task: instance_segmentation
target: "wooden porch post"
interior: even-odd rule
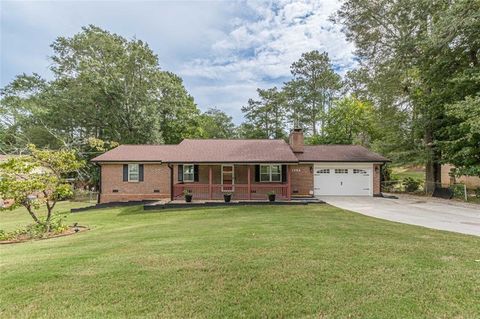
[[[209,166],[209,198],[210,200],[214,199],[212,197],[212,183],[213,177],[212,170],[212,166]]]
[[[248,199],[251,200],[251,165],[248,165],[247,172],[247,185],[248,185],[247,189],[248,195]]]
[[[291,200],[291,170],[289,165],[287,165],[287,199],[290,200]]]

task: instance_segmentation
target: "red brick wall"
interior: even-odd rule
[[[166,164],[144,164],[144,182],[123,182],[123,164],[102,164],[101,169],[102,178],[100,203],[143,200],[149,200],[170,199],[170,170]],[[153,190],[159,190],[158,194]],[[118,190],[118,192],[113,192],[113,190]]]
[[[311,196],[313,193],[313,165],[309,164],[305,164],[303,165],[295,165],[289,166],[291,173],[291,191],[292,195],[304,195]]]
[[[102,164],[102,193],[100,197],[100,203],[122,201],[149,200],[170,199],[170,170],[166,164],[144,164],[144,182],[123,182],[123,164]],[[303,164],[301,165],[288,165],[291,172],[291,195],[311,196],[313,192],[313,164]],[[247,184],[247,165],[235,165],[235,184]],[[378,196],[381,192],[380,183],[380,164],[374,164],[373,171],[373,194]],[[208,184],[208,178],[209,166],[200,165],[199,170],[199,183]],[[221,165],[212,165],[213,179],[213,184],[219,184],[221,181],[220,177]],[[174,183],[178,183],[178,170],[177,165],[174,165]],[[255,184],[254,166],[251,166],[251,182]],[[115,188],[118,192],[112,192]],[[154,190],[160,190],[156,194]]]
[[[374,164],[373,167],[373,195],[380,195],[381,193],[381,165],[379,164]]]

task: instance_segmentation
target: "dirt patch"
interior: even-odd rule
[[[89,228],[85,226],[80,226],[76,225],[78,226],[69,226],[69,228],[63,232],[58,234],[53,234],[45,237],[39,238],[31,238],[27,236],[29,235],[22,235],[19,237],[15,239],[11,240],[0,241],[0,244],[11,244],[27,242],[27,241],[42,240],[73,235],[77,233],[83,232],[89,230]]]

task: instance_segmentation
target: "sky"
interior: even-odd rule
[[[49,68],[52,51],[49,45],[59,36],[71,36],[81,31],[81,27],[92,24],[129,39],[135,37],[146,42],[158,56],[161,68],[175,73],[183,78],[185,86],[201,110],[216,107],[230,114],[238,125],[242,120],[241,107],[246,104],[249,98],[256,98],[256,88],[282,87],[282,83],[290,79],[290,65],[301,57],[302,53],[312,50],[327,51],[335,69],[340,75],[355,67],[354,46],[347,42],[338,25],[334,25],[329,18],[340,5],[340,0],[294,1],[75,1],[12,1],[0,0],[0,87],[6,86],[18,73],[37,73],[48,79],[52,78]]]

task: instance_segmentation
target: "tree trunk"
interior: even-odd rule
[[[42,225],[42,224],[38,218],[37,217],[35,213],[31,210],[31,206],[24,206],[28,209],[27,210],[33,219],[36,223]]]
[[[425,133],[425,143],[426,147],[427,159],[425,165],[425,192],[428,194],[432,194],[435,189],[435,187],[440,185],[441,181],[441,172],[440,155],[437,149],[433,144],[433,133],[430,127],[427,127]]]

